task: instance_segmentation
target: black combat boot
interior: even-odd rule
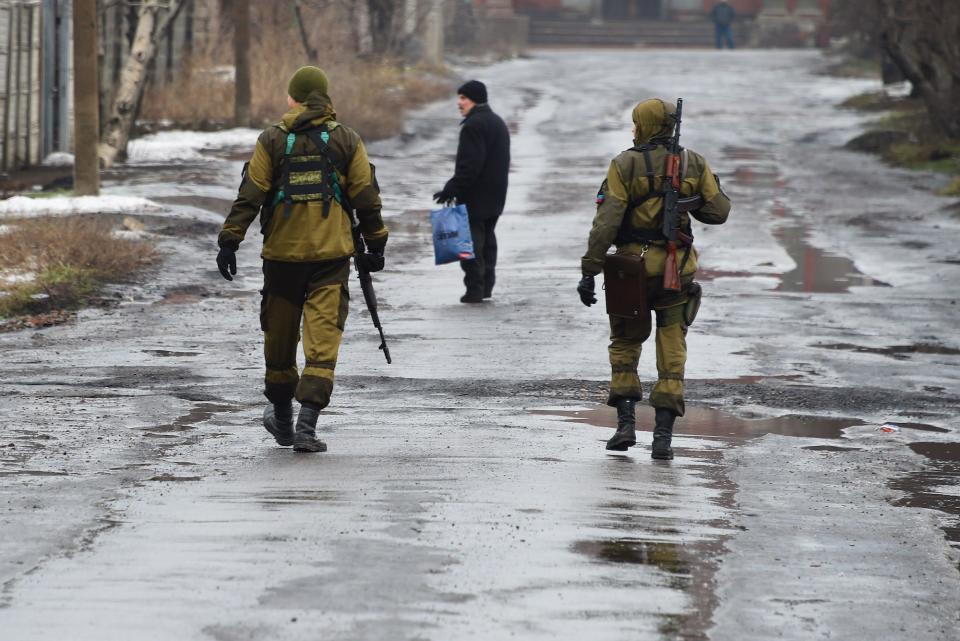
[[[268,405],[265,409],[263,417],[263,424],[266,429],[275,439],[277,443],[282,446],[291,446],[294,442],[294,432],[293,409],[291,400],[284,403]]]
[[[655,413],[655,425],[653,433],[653,437],[651,457],[654,459],[665,460],[672,460],[674,456],[671,446],[671,442],[674,423],[677,415],[673,410],[662,408],[656,408]]]
[[[635,409],[636,399],[620,399],[617,403],[618,427],[616,433],[608,441],[606,445],[606,450],[625,451],[630,447],[636,445],[635,424]]]
[[[318,407],[305,403],[301,407],[296,426],[296,431],[293,444],[293,450],[296,452],[325,452],[327,448],[326,444],[316,438],[315,430],[320,410]]]

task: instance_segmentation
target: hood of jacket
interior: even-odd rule
[[[308,95],[305,101],[293,108],[284,115],[281,120],[284,126],[290,131],[302,128],[309,123],[314,126],[328,122],[335,121],[337,116],[330,98],[327,94],[315,91]]]
[[[641,145],[656,139],[669,138],[673,133],[675,122],[676,106],[660,99],[651,99],[638,103],[633,110],[632,117],[636,130],[634,141],[635,145]]]

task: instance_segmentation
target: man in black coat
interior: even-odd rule
[[[492,296],[497,256],[497,245],[494,229],[505,205],[510,159],[510,142],[508,130],[504,122],[487,104],[487,92],[484,84],[473,79],[458,88],[458,107],[463,118],[461,128],[454,175],[434,197],[439,204],[454,200],[467,206],[474,249],[475,259],[461,261],[467,293],[459,300],[464,303],[479,303]]]

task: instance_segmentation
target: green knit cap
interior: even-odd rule
[[[298,102],[304,102],[309,94],[315,91],[318,91],[323,94],[327,94],[328,88],[328,80],[324,71],[318,67],[312,66],[305,66],[298,69],[292,76],[289,82],[288,89],[288,95]]]

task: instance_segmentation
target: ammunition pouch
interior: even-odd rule
[[[697,315],[700,308],[702,295],[702,288],[700,284],[694,281],[690,285],[687,291],[688,299],[684,306],[683,310],[684,324],[688,327],[692,325]]]
[[[646,287],[647,275],[643,257],[626,254],[614,254],[606,256],[603,270],[606,307],[608,315],[634,319],[646,317],[649,313],[646,294]]]

